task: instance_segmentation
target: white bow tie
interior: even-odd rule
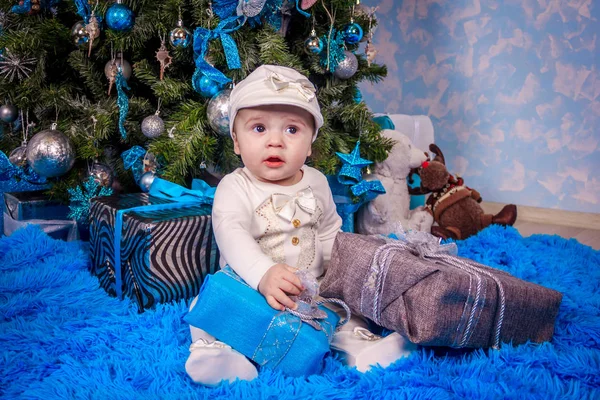
[[[295,216],[297,207],[310,214],[314,213],[316,209],[316,200],[311,188],[309,187],[297,192],[294,196],[278,193],[272,194],[272,202],[276,213],[289,222],[291,222]]]
[[[289,80],[273,72],[270,77],[270,81],[273,87],[276,91],[280,91],[287,88],[292,88],[296,89],[303,98],[308,102],[314,99],[316,91],[313,84],[307,79]]]

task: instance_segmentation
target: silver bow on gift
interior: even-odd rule
[[[349,307],[342,301],[337,299],[324,299],[317,300],[319,286],[316,278],[306,271],[296,270],[296,273],[305,289],[297,296],[289,296],[298,306],[296,310],[292,310],[286,307],[285,311],[278,313],[272,320],[266,332],[252,357],[255,362],[264,367],[274,368],[278,365],[294,343],[303,323],[307,324],[318,331],[322,331],[327,337],[329,342],[331,342],[334,331],[349,321],[351,314]],[[327,313],[318,307],[325,303],[334,303],[344,309],[347,316],[334,327],[327,318]]]
[[[289,222],[292,221],[296,213],[297,207],[310,214],[313,214],[316,210],[316,199],[310,187],[308,187],[298,192],[293,196],[278,193],[272,194],[272,202],[276,213],[281,217]]]
[[[338,323],[338,328],[348,322],[351,312],[349,308],[343,301],[336,299],[325,299],[317,300],[319,292],[319,285],[315,277],[306,271],[296,270],[294,275],[298,276],[305,289],[298,295],[289,297],[298,305],[297,310],[285,309],[290,313],[298,317],[304,322],[308,324],[317,330],[323,330],[320,320],[324,320],[327,316],[326,312],[317,307],[322,304],[329,303],[337,304],[345,310],[346,318]]]
[[[312,101],[315,97],[316,90],[313,84],[306,78],[296,79],[291,80],[281,76],[276,73],[272,73],[269,79],[273,88],[277,91],[279,91],[290,88],[292,89],[296,89],[301,96],[308,102]]]

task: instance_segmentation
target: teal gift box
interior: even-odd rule
[[[206,278],[201,288],[197,303],[184,318],[186,322],[207,332],[251,359],[261,367],[280,371],[289,376],[304,376],[321,373],[323,366],[323,361],[330,351],[330,342],[340,318],[336,313],[323,306],[318,306],[328,317],[317,321],[317,329],[288,311],[278,311],[269,306],[264,297],[260,293],[249,286],[229,268],[227,267]]]

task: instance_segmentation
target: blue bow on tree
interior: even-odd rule
[[[11,8],[11,12],[15,13],[16,14],[25,14],[30,12],[31,10],[31,0],[24,0],[22,5],[15,5]],[[41,0],[40,4],[42,8],[48,8],[48,9],[53,7],[61,0]]]
[[[244,18],[231,17],[221,21],[213,31],[200,27],[196,28],[194,35],[194,45],[193,43],[196,70],[192,79],[193,85],[199,75],[205,75],[212,80],[222,85],[231,82],[231,79],[226,76],[220,71],[208,63],[205,58],[210,40],[219,38],[221,40],[229,69],[237,69],[242,68],[236,43],[229,34],[239,29],[244,24]],[[198,91],[196,87],[193,88]]]
[[[134,176],[135,181],[138,182],[144,170],[143,165],[143,160],[142,160],[146,153],[146,150],[140,146],[136,145],[122,153],[121,156],[123,160],[125,170],[131,169]]]
[[[0,151],[0,181],[8,181],[13,179],[22,180],[34,184],[38,184],[42,185],[46,183],[46,178],[39,175],[34,171],[27,165],[23,167],[16,166],[11,163],[9,159],[4,152]]]

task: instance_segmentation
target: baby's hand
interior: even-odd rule
[[[290,299],[289,295],[298,295],[304,289],[299,279],[294,273],[295,269],[288,265],[279,263],[272,266],[265,274],[260,281],[258,287],[259,292],[265,297],[270,306],[277,310],[283,310],[287,307],[293,310],[297,308],[296,303]]]

